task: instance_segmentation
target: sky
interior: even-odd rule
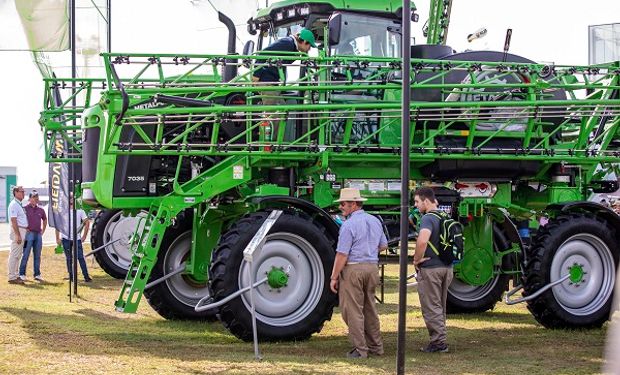
[[[620,22],[620,0],[591,0],[587,3],[563,0],[453,0],[452,14],[448,42],[455,50],[476,49],[502,50],[506,29],[513,28],[510,52],[541,62],[552,62],[558,64],[588,64],[588,25],[593,25]],[[113,19],[112,50],[116,52],[220,53],[225,53],[226,34],[209,4],[203,0],[112,0]],[[44,162],[41,131],[37,121],[43,104],[43,82],[28,52],[0,51],[0,112],[2,120],[0,126],[0,166],[17,166],[18,184],[34,186],[47,179],[47,166]],[[212,0],[213,4],[239,24],[247,20],[256,8],[257,0]],[[425,43],[420,29],[428,16],[428,2],[419,0],[416,4],[421,21],[413,25],[412,35],[417,43]],[[483,27],[488,30],[487,36],[472,43],[466,42],[467,35]],[[244,26],[238,26],[240,38],[236,46],[240,52],[247,37]],[[6,30],[0,23],[0,39],[12,39],[16,30]],[[259,0],[262,6],[265,0]]]

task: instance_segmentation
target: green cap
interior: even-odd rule
[[[313,34],[310,30],[303,28],[299,33],[299,38],[304,41],[308,42],[311,46],[315,48],[317,47],[316,45],[315,38]]]

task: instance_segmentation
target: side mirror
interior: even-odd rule
[[[243,48],[242,55],[247,56],[253,54],[254,50],[255,44],[253,40],[248,40],[245,44]]]
[[[340,40],[342,21],[342,14],[336,13],[330,17],[328,22],[329,38],[329,42],[330,46],[334,46],[339,44]]]
[[[254,24],[254,19],[251,17],[247,22],[247,32],[251,35],[256,35],[257,33],[257,26],[255,22]]]

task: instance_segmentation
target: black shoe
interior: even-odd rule
[[[449,352],[449,348],[447,344],[441,344],[437,345],[433,344],[429,344],[428,346],[421,348],[420,347],[420,351],[427,353],[447,353]]]
[[[83,281],[88,282],[92,282],[92,278],[88,277]]]
[[[362,355],[358,350],[354,348],[346,354],[347,358],[355,359],[360,358],[367,358],[367,357]]]

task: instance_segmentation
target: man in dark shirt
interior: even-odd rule
[[[271,54],[277,55],[277,52],[298,52],[307,53],[311,47],[316,47],[315,38],[312,32],[307,29],[303,29],[295,35],[288,36],[277,40],[261,51],[267,51]],[[280,81],[278,67],[274,66],[262,66],[253,73],[253,82],[276,82]],[[256,63],[265,63],[266,59],[257,59]],[[283,71],[286,72],[286,67],[282,67]],[[292,62],[291,60],[287,60],[288,64]]]
[[[28,223],[27,232],[25,238],[23,255],[20,266],[19,273],[22,280],[26,280],[26,268],[31,250],[33,253],[34,279],[40,282],[43,281],[40,270],[40,265],[42,246],[42,236],[46,229],[47,225],[47,218],[44,210],[38,206],[39,200],[38,192],[34,189],[29,195],[29,203],[24,208],[27,218]]]
[[[424,216],[421,219],[414,257],[414,265],[417,271],[418,291],[421,306],[422,314],[430,336],[430,343],[420,350],[427,352],[448,352],[446,321],[446,305],[448,288],[453,278],[453,272],[452,265],[446,265],[432,249],[439,249],[440,223],[439,216],[426,214],[437,210],[438,204],[432,189],[425,187],[416,190],[414,197],[415,205]]]
[[[307,53],[311,47],[316,47],[315,38],[312,32],[307,29],[302,29],[299,33],[279,39],[274,42],[262,50],[277,56],[277,52],[298,52]],[[280,81],[279,70],[277,66],[262,66],[253,73],[252,81],[265,84],[272,83],[274,84]],[[283,103],[279,97],[279,91],[261,91],[262,105],[278,105]],[[265,64],[268,59],[256,59],[256,64]],[[284,65],[281,69],[286,77],[286,68]],[[291,59],[284,61],[289,64],[293,62]]]

